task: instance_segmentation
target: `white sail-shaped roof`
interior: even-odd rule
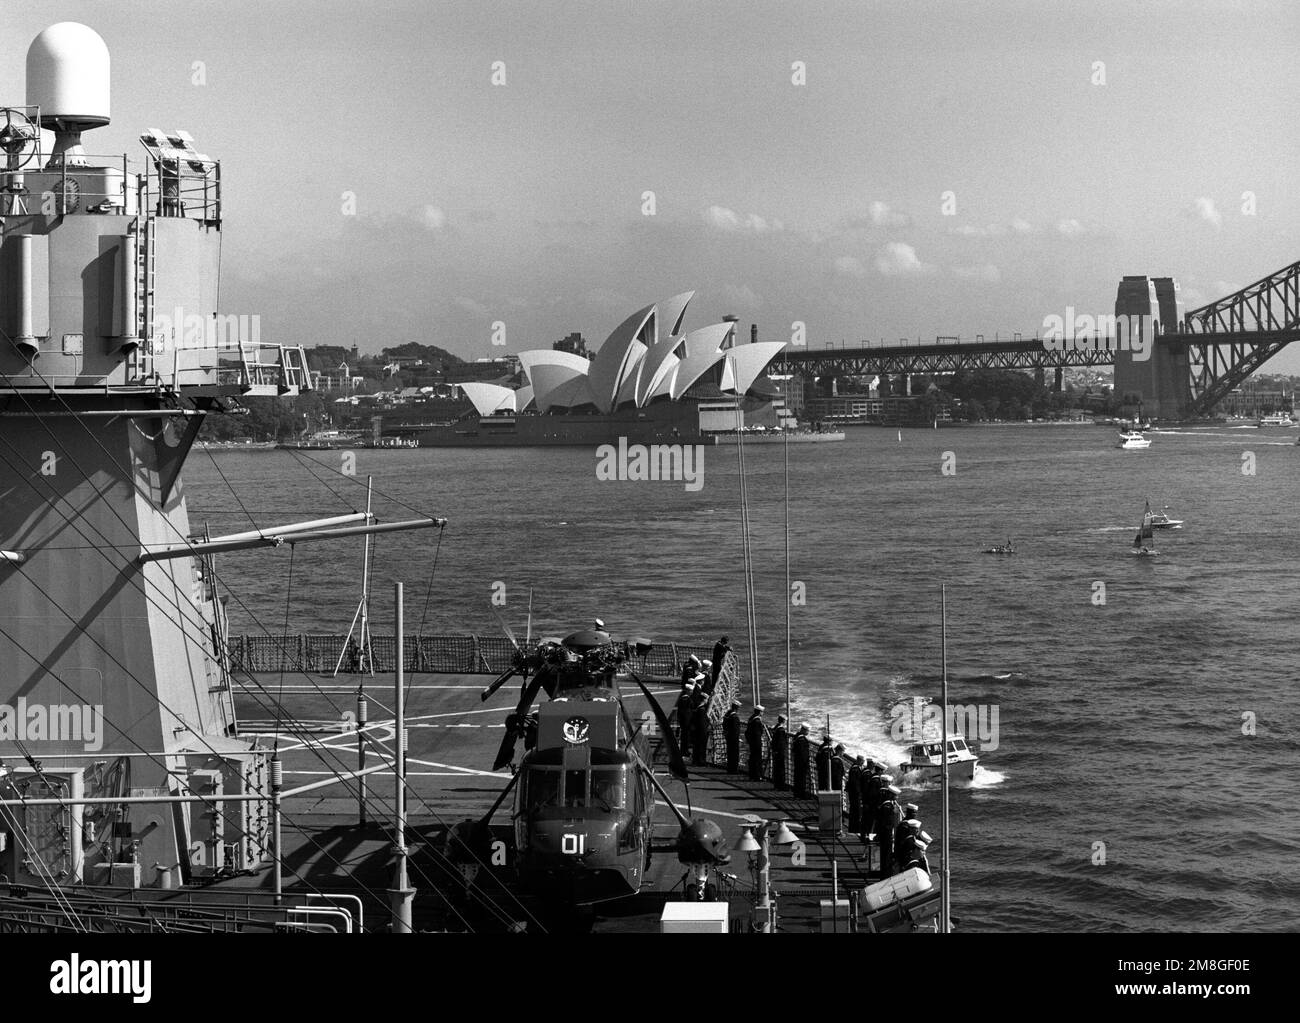
[[[639,407],[644,405],[652,390],[662,382],[664,375],[679,362],[674,350],[683,342],[680,336],[660,338],[645,354],[638,367],[636,394],[636,402]]]
[[[677,295],[657,305],[657,321],[658,341],[681,334],[681,323],[687,306],[694,296],[694,290]]]
[[[785,346],[785,342],[758,342],[737,345],[727,350],[725,354],[727,364],[723,376],[723,381],[720,386],[722,390],[730,390],[742,395],[746,393],[768,365]]]
[[[732,330],[733,324],[728,322],[708,326],[686,334],[682,341],[685,354],[676,368],[670,394],[676,400],[701,378],[706,372],[723,359],[726,353],[719,346]]]
[[[529,383],[515,391],[495,384],[477,383],[461,385],[482,416],[504,409],[522,411],[533,403],[540,412],[594,405],[604,413],[631,402],[639,408],[657,397],[679,398],[721,361],[721,389],[745,394],[785,344],[781,342],[736,344],[734,322],[717,323],[685,334],[677,334],[693,292],[687,292],[638,311],[612,332],[593,360],[568,352],[547,349],[524,351],[518,356]]]
[[[675,354],[665,359],[658,369],[652,376],[644,394],[642,405],[658,397],[671,395],[677,372],[681,359]]]
[[[547,408],[553,407],[571,409],[583,405],[594,404],[594,396],[591,392],[588,378],[584,374],[572,377],[551,390],[547,396]],[[539,402],[539,411],[546,411]]]
[[[629,369],[620,386],[612,407],[617,408],[627,402],[637,404],[637,392],[643,363],[643,359],[638,359],[636,366]]]
[[[521,352],[519,356],[521,364],[533,390],[533,398],[539,411],[546,412],[551,406],[572,407],[592,400],[587,385],[587,374],[590,363],[586,358],[569,352],[542,349]]]
[[[597,408],[606,414],[614,407],[620,388],[628,374],[633,371],[647,350],[647,345],[637,338],[649,327],[648,335],[653,342],[654,326],[650,319],[655,315],[656,306],[651,305],[632,315],[611,333],[592,361],[588,373],[591,390]]]
[[[728,353],[724,358],[718,386],[723,392],[736,390],[735,383],[734,362]]]
[[[510,388],[495,384],[478,382],[460,383],[461,389],[471,401],[480,416],[489,416],[498,411],[503,410],[516,411],[515,391]]]
[[[730,321],[707,326],[688,333],[683,337],[684,353],[683,359],[718,351],[723,342],[735,326]]]

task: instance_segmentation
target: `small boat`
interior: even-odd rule
[[[983,553],[997,555],[1011,555],[1016,553],[1015,547],[1009,538],[1005,544],[1001,545],[996,545],[983,549]]]
[[[1288,427],[1293,427],[1297,425],[1291,417],[1289,413],[1283,412],[1266,415],[1259,420],[1257,425],[1262,428],[1267,426]]]
[[[942,765],[941,753],[943,743],[937,739],[930,739],[907,746],[907,759],[898,766],[900,774],[920,773],[920,781],[940,781]],[[967,746],[963,735],[953,733],[948,736],[947,745],[949,782],[968,783],[973,780],[978,758]]]
[[[1120,431],[1120,441],[1117,446],[1121,449],[1128,450],[1144,449],[1150,447],[1151,441],[1143,436],[1143,434],[1135,430],[1130,430],[1126,431]]]
[[[1156,556],[1159,552],[1154,548],[1153,529],[1153,517],[1148,500],[1146,504],[1142,521],[1133,543],[1132,554],[1139,556]],[[1150,546],[1145,545],[1149,539]]]
[[[1169,506],[1165,505],[1159,513],[1153,513],[1151,525],[1153,529],[1181,529],[1185,521],[1173,519],[1168,515],[1168,510]]]

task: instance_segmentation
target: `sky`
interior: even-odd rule
[[[732,313],[766,340],[788,340],[801,322],[809,344],[1041,332],[1046,316],[1110,313],[1122,275],[1175,276],[1189,310],[1300,259],[1300,145],[1292,106],[1300,90],[1300,7],[1291,0],[1130,0],[853,3],[614,0],[591,2],[188,2],[5,2],[0,27],[0,104],[24,101],[26,48],[39,30],[59,20],[83,21],[101,33],[112,53],[112,124],[85,134],[87,152],[143,156],[137,134],[152,127],[190,130],[199,150],[221,160],[225,205],[220,312],[260,315],[262,339],[286,343],[359,345],[367,353],[408,341],[436,344],[470,360],[548,345],[575,330],[597,345],[632,311],[687,289],[698,292],[685,324],[697,328]],[[1268,371],[1300,372],[1300,345],[1270,362]]]

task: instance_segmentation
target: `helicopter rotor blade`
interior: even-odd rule
[[[520,700],[515,712],[521,720],[531,708],[536,699],[539,690],[542,684],[542,675],[538,673],[522,687]]]
[[[492,817],[502,804],[518,782],[521,775],[518,771],[510,780],[484,816],[479,821],[479,827],[486,827],[489,823]]]
[[[680,826],[684,829],[690,827],[691,822],[680,810],[650,769],[637,757],[637,765],[661,796],[679,822]]]
[[[480,693],[481,702],[485,702],[513,676],[517,671],[516,667],[512,666],[500,675]]]
[[[504,735],[493,764],[492,771],[500,770],[512,762],[519,737],[519,733],[512,727],[508,726]]]
[[[489,607],[490,611],[499,624],[509,640],[515,648],[520,654],[524,654],[524,652],[511,628],[496,610],[497,609]]]
[[[662,707],[638,675],[630,669],[628,673],[636,683],[647,700],[658,724],[668,749],[668,762],[670,773],[683,782],[689,778],[689,773],[677,742]]]
[[[521,697],[514,713],[508,717],[506,731],[494,762],[493,770],[499,770],[513,760],[518,739],[524,735],[526,728],[525,719],[535,700],[541,685],[542,675],[535,676],[522,687]]]

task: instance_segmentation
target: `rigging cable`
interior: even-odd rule
[[[80,632],[104,654],[113,663],[122,670],[129,679],[138,685],[155,700],[160,708],[179,720],[183,720],[183,715],[179,714],[163,701],[157,690],[150,687],[114,655],[94,636],[71,615],[67,609],[53,599],[51,595],[24,570],[25,566],[19,565],[18,569],[28,581],[51,605],[59,610],[73,625]],[[173,611],[180,610],[182,619],[188,621],[185,617],[183,607],[179,598],[181,592],[177,586],[177,608],[165,607],[152,598],[137,577],[132,580],[135,587],[148,602],[158,609],[165,615],[170,615]],[[160,766],[164,771],[169,773],[170,769],[160,754],[155,754],[148,750],[131,737],[126,729],[118,728],[117,730],[144,754]],[[44,424],[48,433],[85,480],[89,481],[89,477],[72,456],[66,445],[53,433],[48,424]],[[33,654],[5,629],[0,625],[0,635],[6,636],[12,643],[35,663],[40,664],[40,659]],[[71,692],[84,704],[91,703],[64,680],[52,672],[47,670],[48,675],[54,678],[66,689]],[[23,479],[34,490],[36,485],[32,482],[32,473],[18,473],[13,464],[0,452],[0,459],[4,460],[19,478]],[[220,759],[221,755],[202,734],[191,731],[192,735],[203,745],[207,747],[207,752]],[[317,894],[321,894],[309,880],[290,867],[291,872],[302,882],[313,889]],[[52,484],[47,481],[46,485],[50,488],[54,499],[49,505],[53,508],[57,508],[61,499],[59,494],[55,492]],[[67,514],[60,511],[66,523],[72,526],[80,535],[85,536],[81,529]],[[337,866],[342,867],[342,864],[317,842],[313,842],[319,851],[333,860]],[[213,806],[214,812],[218,812],[229,823],[233,826],[237,826],[237,820],[229,814],[223,811],[219,811]],[[128,531],[131,528],[111,504],[108,504],[109,509]],[[13,445],[0,433],[0,440],[13,451]],[[182,631],[186,640],[197,645],[196,641]],[[136,568],[133,560],[128,559],[127,568]],[[31,409],[30,403],[19,392],[19,397]],[[379,899],[377,895],[367,887],[363,885],[372,897]],[[255,787],[254,791],[260,795],[265,794],[264,790]],[[102,557],[108,559],[110,555],[105,551],[100,551]],[[110,558],[109,563],[116,569],[120,571],[122,566],[114,565]],[[166,520],[179,535],[179,531],[170,520]],[[199,646],[200,651],[206,654],[206,648]],[[174,577],[169,576],[175,585]],[[92,527],[98,532],[99,527]],[[140,576],[147,580],[148,576]],[[129,486],[131,481],[126,481]],[[192,620],[188,623],[193,625]]]
[[[112,453],[108,451],[101,441],[93,433],[80,417],[76,413],[61,395],[51,387],[51,394],[62,404],[64,408],[81,426],[84,431],[90,436],[91,440],[95,442],[100,449],[111,459],[113,458]],[[101,650],[124,670],[133,681],[145,688],[148,693],[149,691],[153,697],[157,700],[157,696],[156,692],[151,690],[128,669],[123,665],[116,661],[116,658],[110,653],[100,644],[91,636],[80,626],[74,621],[73,624],[77,626],[88,638],[98,646],[100,646]],[[81,474],[83,478],[89,482],[89,476],[81,466],[77,463],[76,459],[72,457],[71,453],[66,446],[53,431],[48,424],[43,422],[42,424],[46,431],[51,437],[58,446],[62,449],[64,453],[69,459]],[[19,398],[33,415],[35,416],[39,421],[41,417],[36,413],[31,404],[26,398],[20,390],[11,383],[10,382],[10,387]],[[164,516],[163,518],[166,523],[182,540],[188,539],[181,533],[179,529],[175,524],[169,517]],[[129,530],[131,527],[122,518],[120,514],[113,508],[109,506],[114,516],[118,518],[119,522],[121,522],[123,526]],[[214,756],[219,756],[216,751],[212,749],[210,744],[206,743],[202,736],[196,733],[192,733],[196,735],[194,736],[204,742],[209,747],[209,751],[213,753]],[[140,747],[138,743],[132,742],[143,752],[148,756],[154,759],[158,759],[155,755],[150,753],[142,747]],[[313,682],[313,687],[324,696],[325,696],[328,701],[329,699],[328,695],[323,692],[318,685]],[[319,843],[313,841],[314,845],[332,859],[334,859],[327,851],[320,847]],[[152,601],[152,598],[149,598],[147,593],[144,592],[142,586],[141,588],[137,582],[137,588],[141,590],[147,600],[150,600],[151,603],[155,603],[157,607],[156,602]],[[419,798],[422,804],[432,811],[432,809],[424,799],[417,794],[417,798]],[[159,698],[158,700],[159,706],[163,708],[168,710],[169,713],[173,713]],[[40,590],[47,600],[51,599],[48,593],[47,593],[37,585],[37,589]],[[134,486],[133,481],[128,478],[124,478],[123,482],[124,482],[129,486]],[[243,605],[243,601],[239,600],[238,596],[231,591],[232,595],[236,596],[237,601],[247,610],[246,605]],[[67,685],[67,683],[62,680],[59,680],[63,685],[71,691],[71,687]],[[339,781],[346,785],[349,779],[340,778]],[[315,887],[310,885],[310,882],[305,879],[306,878],[299,878],[310,886]],[[107,552],[101,550],[101,553],[104,557],[108,557]],[[72,620],[70,615],[67,614],[66,609],[64,612],[65,616],[68,616],[70,621]],[[308,676],[306,672],[301,673],[311,681],[310,680],[310,676]],[[268,635],[270,635],[269,630],[266,630],[264,626],[263,627],[264,631],[267,631]],[[133,563],[129,561],[129,566],[134,567]],[[323,760],[319,753],[317,753],[318,758]],[[282,645],[281,651],[283,657],[284,651]],[[256,616],[252,616],[255,622],[257,621]],[[294,871],[295,876],[299,876],[296,871]],[[412,506],[406,505],[403,506],[410,508]],[[4,333],[2,329],[0,329],[0,333]],[[173,576],[173,584],[176,583]],[[514,901],[518,902],[517,896]],[[214,571],[214,577],[216,577],[215,569]],[[16,645],[22,646],[21,644],[17,644],[15,640]],[[1,627],[0,632],[4,631]],[[333,773],[337,774],[339,772],[336,771]],[[28,481],[29,485],[31,485],[29,479]],[[336,859],[335,861],[336,865],[338,862]],[[408,782],[407,788],[410,787]],[[370,892],[373,897],[374,893]],[[478,856],[475,856],[476,861]],[[511,894],[513,898],[514,897],[512,892]],[[44,379],[42,376],[41,378],[43,381]],[[45,381],[47,384],[48,386],[48,381]],[[78,528],[79,534],[81,532]],[[441,823],[441,818],[438,818],[440,821]],[[525,908],[525,912],[527,912],[526,907]],[[38,372],[38,378],[40,375]],[[50,603],[53,603],[52,599]],[[439,894],[443,894],[440,891]],[[468,928],[468,923],[466,923],[466,924]],[[11,343],[12,345],[12,341],[10,338]],[[261,625],[260,621],[258,624]],[[125,731],[123,734],[126,735]],[[52,485],[50,485],[52,490]],[[260,795],[260,790],[258,790]],[[435,817],[437,817],[435,812]],[[481,866],[481,861],[479,861]],[[340,866],[342,864],[337,864]],[[206,650],[203,651],[206,653]],[[522,903],[519,904],[522,906]],[[5,336],[7,337],[7,333]],[[57,497],[57,493],[55,496]],[[305,831],[302,833],[306,833]],[[367,891],[369,892],[369,888]],[[4,634],[8,635],[7,633]]]

